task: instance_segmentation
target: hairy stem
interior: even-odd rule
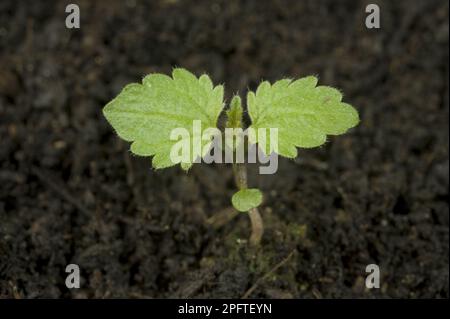
[[[249,210],[248,215],[250,219],[252,228],[252,232],[250,238],[250,245],[254,246],[258,246],[260,244],[264,230],[262,219],[258,209],[256,207]],[[239,190],[247,188],[247,171],[245,163],[233,163],[233,170],[236,184]]]

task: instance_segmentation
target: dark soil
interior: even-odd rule
[[[239,298],[261,277],[269,273],[249,296],[258,298],[449,297],[449,178],[448,1],[229,1],[77,1],[81,10],[81,29],[65,29],[65,1],[0,1],[0,298],[218,297]],[[101,109],[128,82],[138,82],[147,72],[170,72],[173,66],[182,66],[197,73],[206,72],[218,83],[226,83],[227,99],[233,93],[254,89],[261,79],[296,78],[311,74],[319,75],[322,84],[335,86],[345,92],[345,100],[358,108],[363,122],[348,134],[331,138],[323,148],[301,151],[297,161],[281,160],[277,175],[260,177],[252,166],[250,185],[262,187],[266,197],[261,209],[266,228],[261,250],[248,249],[249,221],[244,213],[220,227],[209,226],[208,219],[227,210],[234,187],[230,165],[196,165],[187,175],[178,168],[152,171],[150,159],[133,157],[102,116]],[[81,266],[81,289],[70,290],[65,287],[65,266],[71,262]],[[377,2],[381,8],[381,29],[365,29],[366,3]],[[365,289],[366,264],[377,263],[381,270],[381,289]],[[293,252],[277,271],[269,271]]]

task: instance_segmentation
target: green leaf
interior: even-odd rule
[[[297,147],[308,148],[320,146],[326,142],[327,135],[338,135],[342,134],[359,123],[358,112],[349,104],[342,102],[342,94],[334,88],[325,86],[317,86],[317,77],[309,76],[295,81],[284,79],[276,82],[272,85],[266,81],[261,83],[255,92],[249,92],[247,96],[248,111],[252,122],[251,128],[255,129],[255,135],[248,138],[256,144],[258,136],[257,132],[258,128],[267,128],[266,142],[259,146],[267,155],[274,151],[283,156],[293,158],[297,156]],[[269,128],[278,128],[278,151],[270,143]]]
[[[180,140],[170,140],[170,134],[174,128],[185,128],[189,133],[190,159],[181,163],[182,169],[188,169],[196,158],[205,155],[203,151],[210,141],[201,141],[201,148],[199,152],[193,145],[193,120],[200,120],[202,128],[216,127],[218,118],[223,108],[223,86],[219,85],[215,87],[208,76],[204,74],[198,78],[187,70],[180,68],[174,68],[172,77],[162,74],[150,74],[143,79],[142,84],[135,83],[127,85],[120,94],[106,105],[103,110],[103,114],[121,138],[132,143],[131,148],[132,153],[143,156],[153,156],[152,166],[158,169],[172,166],[178,164],[171,160],[170,153],[173,145]]]
[[[258,189],[243,189],[235,193],[232,197],[232,204],[238,211],[242,212],[246,212],[253,208],[257,207],[261,204],[262,200],[262,192]]]
[[[226,127],[231,128],[242,128],[242,120],[243,110],[241,104],[241,99],[239,96],[235,95],[232,99],[231,103],[230,104],[230,109],[226,112],[227,116],[227,118]]]
[[[230,105],[230,109],[226,111],[227,119],[225,126],[229,132],[225,131],[225,146],[233,151],[244,141],[243,128],[242,130],[243,124],[242,126],[243,109],[241,103],[241,98],[236,95],[232,99]]]

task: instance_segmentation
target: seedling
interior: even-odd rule
[[[204,74],[198,78],[187,70],[175,67],[171,77],[163,74],[150,74],[143,78],[142,84],[134,83],[128,85],[110,102],[103,109],[104,116],[122,139],[131,142],[131,153],[142,156],[153,156],[152,165],[155,169],[167,168],[178,164],[186,171],[195,163],[221,159],[220,153],[225,152],[226,162],[232,162],[235,179],[238,190],[231,199],[232,204],[237,211],[248,212],[251,221],[252,229],[250,245],[259,245],[263,234],[263,223],[258,209],[263,199],[261,191],[255,188],[248,188],[246,167],[242,157],[245,148],[251,156],[251,150],[258,149],[260,159],[279,155],[294,159],[297,155],[297,148],[311,148],[320,146],[326,142],[327,135],[339,135],[358,124],[359,118],[357,111],[350,105],[342,102],[342,94],[334,88],[325,86],[317,86],[318,79],[312,75],[297,80],[285,79],[277,81],[273,84],[265,81],[260,84],[255,92],[249,91],[247,95],[247,108],[251,123],[247,128],[243,127],[243,110],[239,96],[234,96],[226,113],[227,119],[225,127],[221,131],[218,127],[218,119],[224,108],[223,85],[214,86],[208,75]]]

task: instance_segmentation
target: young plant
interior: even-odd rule
[[[298,148],[311,148],[320,146],[326,142],[327,135],[339,135],[358,124],[359,118],[357,111],[350,105],[342,102],[342,94],[336,89],[325,86],[317,86],[318,79],[312,75],[297,80],[283,79],[271,84],[265,81],[260,84],[255,92],[250,91],[247,95],[247,107],[251,125],[247,128],[243,128],[241,99],[237,96],[233,96],[227,115],[226,128],[221,131],[217,128],[218,119],[224,108],[223,85],[214,86],[208,75],[204,74],[198,77],[183,68],[175,68],[172,73],[172,77],[162,74],[150,74],[143,78],[142,84],[134,83],[127,85],[120,94],[106,105],[103,110],[104,116],[122,139],[131,142],[131,153],[142,156],[153,156],[152,165],[156,170],[180,164],[182,169],[187,171],[192,165],[209,156],[212,147],[215,154],[219,151],[231,151],[235,179],[238,190],[233,196],[231,201],[235,209],[241,212],[248,212],[251,221],[252,229],[250,245],[259,245],[263,234],[263,224],[258,208],[263,198],[261,191],[255,188],[248,188],[246,166],[242,161],[238,161],[238,150],[245,139],[245,132],[249,144],[257,147],[263,156],[279,155],[289,158],[296,158]],[[231,135],[227,134],[227,129],[236,129],[238,133]],[[201,127],[207,127],[209,131],[205,134],[201,134]],[[264,129],[271,129],[267,139]],[[221,142],[225,130],[225,144]],[[219,149],[214,147],[218,139]],[[179,156],[180,149],[184,154]]]

